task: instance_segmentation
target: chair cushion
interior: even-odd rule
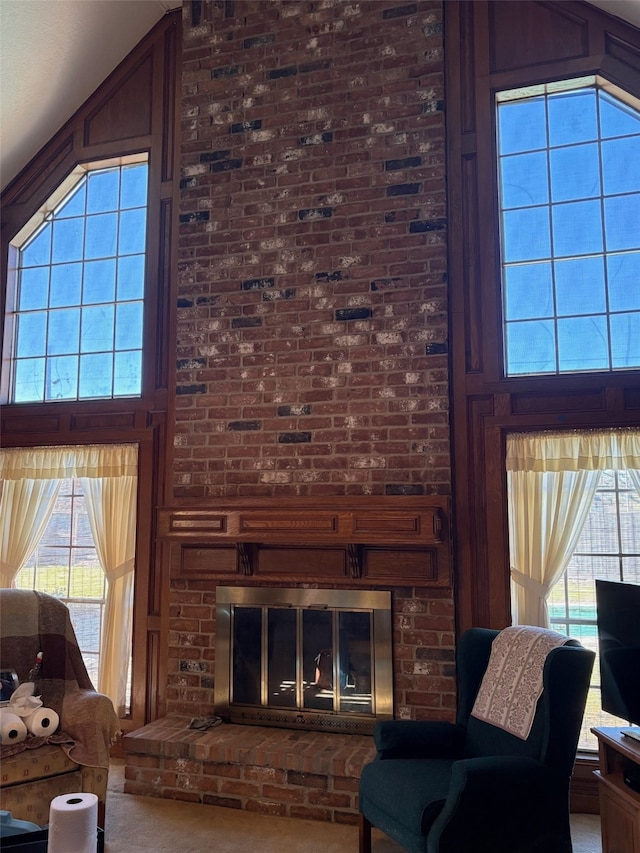
[[[15,819],[30,821],[40,826],[49,823],[49,809],[51,800],[60,795],[78,792],[82,790],[82,771],[77,770],[23,784],[0,788],[0,808],[9,811]]]
[[[426,835],[442,808],[449,791],[453,759],[394,759],[373,761],[363,768],[360,784],[360,810],[369,821],[409,850],[426,850]]]
[[[51,744],[32,749],[28,749],[9,757],[2,759],[0,774],[0,788],[8,786],[29,782],[43,778],[71,772],[78,769],[79,765],[69,758],[60,746]]]

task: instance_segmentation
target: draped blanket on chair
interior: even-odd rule
[[[512,626],[501,631],[493,642],[489,662],[473,707],[472,716],[506,731],[523,740],[529,735],[535,714],[537,702],[543,690],[543,671],[546,657],[552,649],[570,642],[569,638],[557,632],[532,626]]]

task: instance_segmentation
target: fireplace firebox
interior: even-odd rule
[[[393,718],[391,595],[389,591],[237,587],[218,586],[216,594],[215,712],[230,722],[311,730],[370,733],[378,720]]]

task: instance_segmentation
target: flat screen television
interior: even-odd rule
[[[640,584],[596,580],[597,623],[601,682],[601,702],[603,710],[640,726]]]

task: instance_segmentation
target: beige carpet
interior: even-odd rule
[[[232,809],[124,794],[123,789],[124,766],[119,762],[111,767],[106,810],[106,853],[131,853],[135,851],[152,851],[156,853],[200,853],[210,850],[220,853],[316,853],[354,853],[357,849],[357,827],[265,816]],[[601,853],[599,817],[591,815],[577,815],[572,818],[574,853]],[[374,830],[373,839],[373,853],[401,853],[402,848]]]

